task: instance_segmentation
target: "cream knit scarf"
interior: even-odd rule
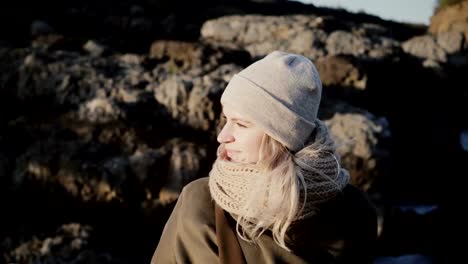
[[[326,201],[336,196],[346,185],[349,181],[349,175],[347,171],[341,168],[335,154],[335,146],[324,123],[316,119],[316,131],[308,141],[303,149],[297,152],[294,156],[296,171],[300,170],[303,173],[306,185],[307,197],[304,209],[296,220],[309,217],[313,214],[318,204]],[[226,211],[237,216],[242,215],[248,217],[262,215],[262,217],[273,218],[274,216],[265,215],[265,203],[262,202],[268,194],[270,176],[266,172],[254,164],[248,164],[236,163],[222,160],[218,158],[214,163],[211,171],[209,175],[209,187],[212,197],[218,205]],[[249,201],[245,200],[253,189],[258,195],[258,203],[254,206],[247,209],[252,213],[246,214],[245,204]],[[312,157],[303,154],[306,148],[320,149],[319,155]],[[304,198],[301,194],[301,205]]]

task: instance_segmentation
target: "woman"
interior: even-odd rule
[[[308,59],[299,55],[276,51],[251,65],[233,77],[220,98],[226,122],[217,139],[219,143],[218,156],[208,177],[196,180],[185,186],[165,227],[158,246],[153,256],[152,263],[372,263],[372,250],[377,234],[375,209],[363,193],[349,184],[349,174],[340,166],[333,141],[325,125],[317,117],[322,87],[319,75],[313,63]]]

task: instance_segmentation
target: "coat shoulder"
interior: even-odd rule
[[[184,187],[180,196],[181,202],[184,205],[181,211],[183,219],[191,219],[198,222],[211,224],[214,223],[214,202],[212,198],[209,190],[208,181],[208,177],[204,177],[193,181],[189,183]]]
[[[212,200],[211,197],[209,189],[208,182],[209,178],[208,177],[204,177],[192,181],[186,185],[184,187],[182,191],[184,194],[184,198],[190,201],[196,202],[197,201],[203,201]],[[196,199],[194,200],[191,199]]]

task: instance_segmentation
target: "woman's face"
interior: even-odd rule
[[[221,131],[218,135],[217,139],[219,143],[224,144],[225,153],[227,160],[234,162],[245,163],[249,163],[253,164],[257,162],[259,158],[259,151],[264,133],[261,129],[257,127],[243,116],[227,105],[223,105],[223,118],[225,118],[226,123]]]

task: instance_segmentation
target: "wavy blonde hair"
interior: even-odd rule
[[[305,147],[293,155],[283,144],[266,134],[262,138],[257,166],[270,176],[263,180],[259,180],[252,187],[246,200],[247,202],[242,209],[244,213],[233,216],[237,219],[236,230],[241,238],[249,242],[256,242],[266,230],[271,230],[274,241],[281,247],[289,251],[287,232],[292,223],[301,216],[307,202],[307,190],[321,182],[329,182],[335,185],[335,180],[322,172],[315,162],[321,160],[325,156],[332,156],[335,161],[337,175],[342,171],[335,153],[335,145],[324,125],[320,124],[315,134],[307,143]],[[251,217],[251,212],[248,208],[253,208],[260,202],[259,197],[266,197],[264,204],[267,211]],[[218,148],[218,155],[222,160],[227,158],[223,143]],[[312,171],[317,177],[312,179],[305,175]],[[336,184],[336,192],[341,191],[342,187]],[[314,207],[311,214],[315,213]],[[311,210],[308,207],[309,215]]]

